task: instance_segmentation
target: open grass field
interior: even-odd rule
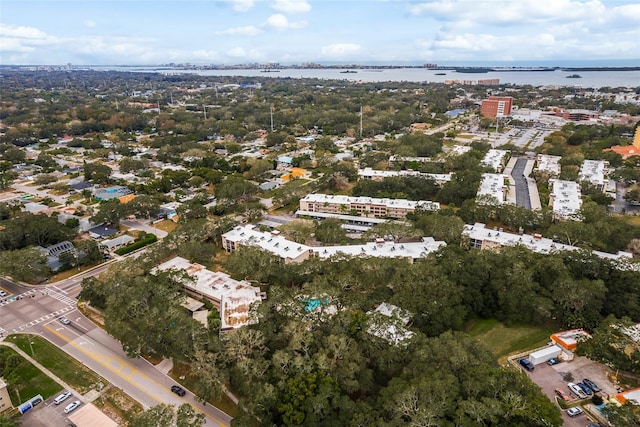
[[[26,353],[31,355],[31,347],[33,348],[33,355],[32,357],[80,393],[83,394],[87,392],[91,389],[99,382],[106,384],[107,382],[94,372],[71,357],[64,352],[41,337],[22,334],[20,335],[12,335],[7,339],[14,343]],[[31,346],[29,344],[29,338],[31,338]]]
[[[517,325],[507,326],[494,319],[476,319],[467,326],[467,333],[476,338],[488,348],[499,360],[502,363],[507,356],[535,348],[543,346],[550,340],[550,335],[557,330],[549,326]]]
[[[12,367],[7,366],[1,372],[8,386],[8,391],[13,404],[15,406],[39,394],[46,399],[60,392],[63,388],[12,349],[7,347],[0,347],[0,358],[12,362],[6,364]]]

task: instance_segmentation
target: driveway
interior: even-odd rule
[[[567,386],[567,381],[562,378],[569,373],[573,376],[572,382],[576,383],[580,382],[586,377],[594,382],[602,389],[601,396],[606,399],[610,395],[614,395],[616,392],[614,387],[607,377],[607,373],[611,373],[611,369],[606,366],[592,361],[583,357],[576,357],[573,361],[565,362],[553,366],[549,366],[545,363],[537,365],[532,373],[527,373],[533,382],[540,386],[543,392],[552,402],[556,402],[554,389],[559,388],[569,395],[571,399],[569,403],[576,402],[580,400],[570,392]],[[568,416],[563,410],[564,427],[584,427],[590,422],[594,422],[598,420],[591,420],[588,415],[583,414],[573,418]],[[582,403],[590,403],[590,399],[584,399]]]

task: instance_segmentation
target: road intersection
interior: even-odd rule
[[[102,265],[94,269],[55,284],[33,287],[19,285],[0,278],[0,287],[11,294],[0,301],[0,340],[13,333],[26,333],[38,335],[48,340],[139,402],[146,409],[161,403],[179,406],[184,403],[189,403],[196,411],[206,414],[206,426],[228,426],[231,420],[230,416],[210,405],[203,406],[190,391],[183,398],[171,392],[170,387],[176,383],[143,358],[129,358],[123,351],[120,343],[78,311],[76,298],[80,291],[80,283],[84,277],[96,276],[108,268],[108,265]],[[63,316],[72,321],[65,325],[58,320]]]

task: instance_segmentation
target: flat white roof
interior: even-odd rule
[[[363,224],[367,224],[371,226],[383,223],[390,222],[390,220],[382,218],[372,217],[356,216],[331,213],[318,212],[306,211],[300,209],[296,211],[296,215],[301,216],[307,216],[316,218],[320,218],[324,219],[329,218],[337,219],[350,222],[359,222]]]
[[[455,145],[453,146],[452,146],[449,152],[449,153],[457,155],[459,155],[463,154],[472,150],[472,146]]]
[[[391,171],[375,170],[371,168],[359,169],[357,174],[361,177],[375,178],[373,177],[383,178],[401,176],[417,176],[432,179],[437,182],[446,182],[451,180],[452,173],[447,174],[443,174],[423,173],[411,170]]]
[[[505,202],[505,181],[506,177],[502,174],[498,174],[482,173],[482,179],[476,196],[490,196],[496,199],[497,203],[501,204]]]
[[[422,207],[429,210],[439,210],[439,203],[430,201],[415,201],[404,199],[378,198],[366,197],[354,197],[342,195],[335,195],[317,194],[309,194],[300,200],[301,204],[303,202],[349,205],[354,204],[384,206],[388,208],[397,208],[414,210],[418,207]]]
[[[510,152],[507,150],[490,149],[486,154],[481,163],[482,165],[493,168],[497,172],[501,171],[503,166],[502,164],[503,160]]]
[[[556,156],[540,154],[537,157],[537,170],[544,171],[548,172],[555,175],[559,175],[561,171],[561,167],[559,163],[561,156]]]
[[[207,269],[203,265],[192,263],[182,257],[176,257],[159,265],[158,269],[162,271],[171,270],[183,270],[195,280],[183,283],[186,288],[204,296],[219,302],[222,324],[222,328],[236,328],[256,321],[249,316],[249,309],[251,304],[262,300],[260,288],[252,286],[248,281],[238,281],[223,272],[215,272]]]
[[[383,302],[373,311],[367,313],[369,316],[369,325],[367,332],[372,335],[381,338],[394,345],[397,345],[406,340],[410,339],[415,334],[405,328],[410,318],[410,313],[394,305]]]
[[[573,215],[577,214],[580,209],[582,204],[580,187],[578,183],[570,181],[554,179],[550,179],[549,182],[552,186],[551,195],[553,199],[553,204],[552,208],[554,213],[558,216],[569,220]]]
[[[398,258],[405,258],[418,259],[438,250],[441,247],[447,244],[443,241],[436,241],[431,237],[423,237],[421,242],[398,243],[385,241],[383,242],[372,242],[361,245],[350,245],[332,246],[316,247],[312,250],[321,258],[328,258],[340,254],[351,256]]]
[[[551,239],[545,238],[539,235],[518,234],[487,228],[485,224],[479,223],[472,225],[465,225],[463,234],[474,240],[494,242],[502,246],[511,246],[522,245],[534,252],[546,254],[561,251],[573,251],[582,249],[575,246],[555,242]],[[600,257],[615,260],[632,259],[632,254],[628,252],[619,252],[615,254],[593,251],[592,253]]]
[[[243,226],[238,226],[223,235],[224,239],[234,242],[239,243],[243,245],[256,246],[273,254],[281,258],[289,258],[294,259],[311,250],[311,247],[288,240],[283,236],[267,232],[262,232],[254,229],[252,225],[247,225]]]
[[[605,183],[605,176],[607,163],[602,160],[585,160],[582,165],[580,169],[579,176],[579,181],[587,181],[595,185],[600,187],[604,187]]]

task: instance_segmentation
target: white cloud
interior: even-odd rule
[[[279,31],[283,31],[289,29],[300,29],[306,27],[307,23],[306,21],[293,22],[289,22],[286,16],[282,14],[272,14],[263,24],[263,26],[271,29]]]
[[[96,22],[92,20],[85,20],[83,23],[84,26],[88,28],[92,28],[96,27]]]
[[[243,48],[239,47],[235,47],[227,51],[227,55],[231,57],[237,58],[244,57],[246,56],[246,52]]]
[[[600,0],[590,0],[586,2],[577,0],[557,0],[551,1],[529,0],[507,1],[503,0],[489,1],[445,0],[440,0],[432,2],[408,5],[409,12],[414,15],[423,15],[446,21],[472,21],[479,25],[483,24],[522,25],[530,23],[557,22],[566,22],[578,19],[597,19],[606,13],[607,9]]]
[[[263,31],[251,25],[249,26],[245,26],[232,28],[216,32],[215,35],[234,35],[251,36],[255,36],[261,33]]]
[[[47,37],[46,33],[45,33],[38,29],[33,27],[21,26],[9,25],[0,23],[0,36],[15,38],[28,39],[43,39]]]
[[[305,0],[275,0],[275,2],[272,6],[273,9],[280,12],[288,14],[299,13],[305,13],[311,11],[311,5]]]
[[[342,43],[338,44],[333,44],[321,47],[321,52],[323,56],[333,58],[340,58],[355,54],[359,52],[362,48],[360,45],[351,43]]]
[[[246,12],[250,10],[254,7],[255,1],[256,0],[226,0],[227,2],[231,4],[232,9],[238,12]]]

